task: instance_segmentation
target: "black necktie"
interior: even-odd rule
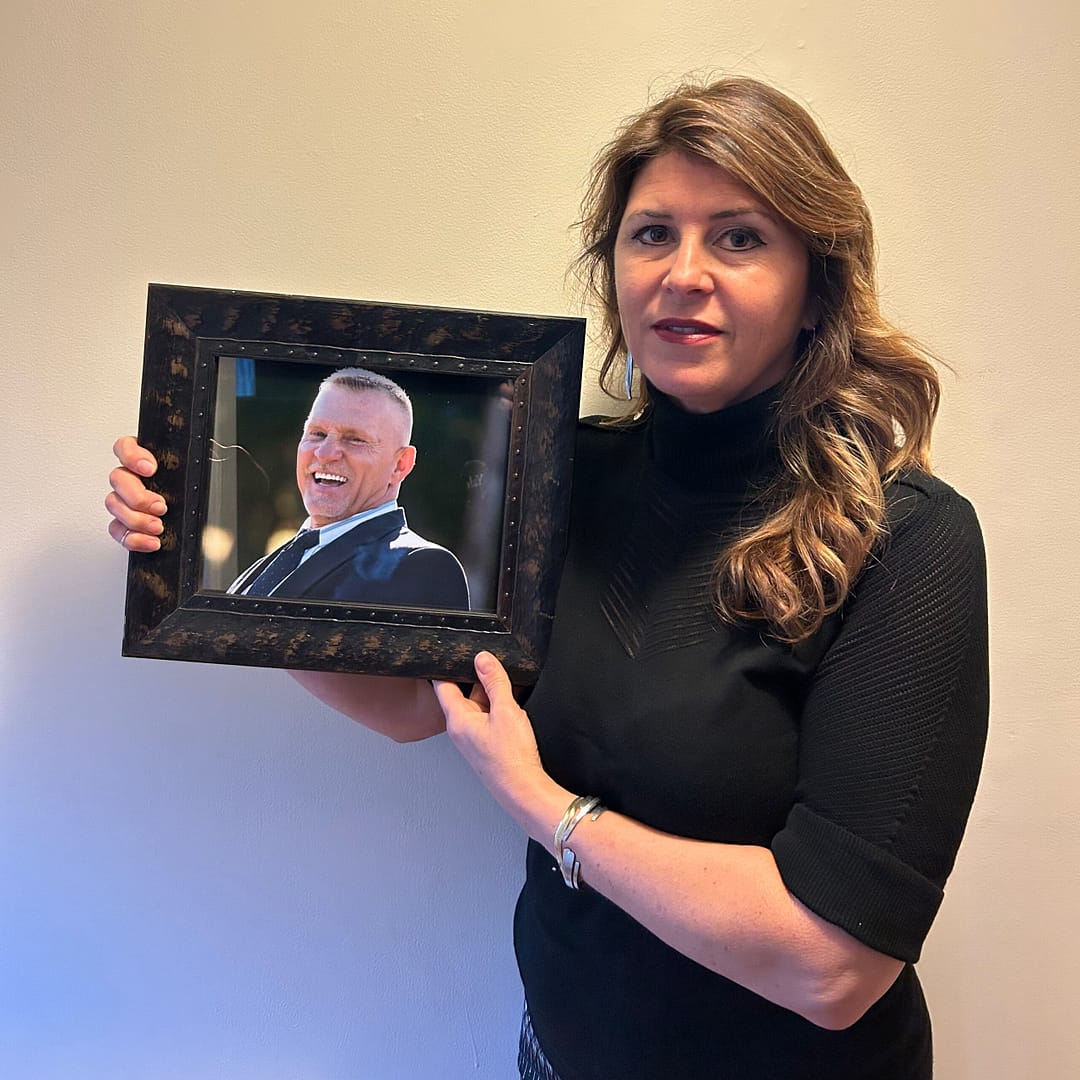
[[[299,566],[303,553],[319,543],[319,530],[310,528],[299,533],[278,551],[250,585],[244,591],[244,595],[253,596],[268,596]]]

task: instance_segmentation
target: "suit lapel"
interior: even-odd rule
[[[276,592],[275,596],[301,597],[309,593],[315,584],[352,558],[357,549],[365,545],[387,540],[399,534],[406,524],[404,512],[400,507],[351,528],[331,543],[319,549],[285,580]]]
[[[244,589],[248,587],[268,564],[286,545],[281,546],[263,557],[247,568],[240,577],[229,586],[227,593],[231,595],[241,595]]]

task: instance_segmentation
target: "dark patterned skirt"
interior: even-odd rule
[[[559,1080],[558,1075],[546,1058],[535,1035],[528,1010],[527,1004],[524,1009],[519,1040],[518,1067],[521,1080]]]

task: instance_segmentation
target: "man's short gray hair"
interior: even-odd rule
[[[402,387],[389,378],[377,372],[355,367],[338,369],[322,381],[320,388],[333,385],[354,391],[377,391],[385,394],[396,402],[402,409],[408,421],[408,430],[410,440],[413,421],[413,411],[411,401]]]

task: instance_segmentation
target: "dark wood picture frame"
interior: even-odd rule
[[[584,320],[153,284],[149,286],[138,440],[156,456],[160,469],[148,484],[169,504],[159,552],[130,555],[123,648],[126,656],[472,681],[472,656],[482,648],[497,654],[518,686],[534,683],[545,656],[565,542],[585,334]],[[320,374],[344,367],[362,367],[404,380],[410,373],[448,391],[489,379],[504,387],[509,406],[501,527],[492,561],[495,577],[487,610],[456,611],[236,595],[204,587],[204,531],[207,521],[219,365],[223,359],[306,366]]]

